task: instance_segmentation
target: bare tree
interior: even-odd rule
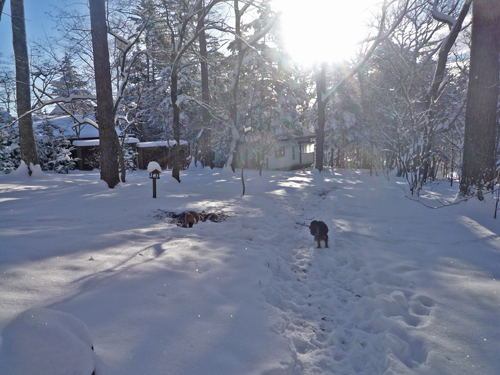
[[[4,70],[6,71],[0,72],[0,84],[1,90],[0,97],[0,101],[5,107],[8,113],[12,109],[11,107],[14,101],[15,97],[15,78],[13,73],[9,70]]]
[[[324,121],[322,120],[325,116],[326,105],[329,101],[347,81],[357,74],[358,72],[371,57],[380,43],[389,37],[401,22],[406,14],[410,0],[400,0],[400,9],[398,14],[388,29],[386,27],[387,13],[390,6],[399,1],[397,0],[385,0],[382,8],[382,12],[379,23],[377,36],[371,40],[371,44],[358,62],[345,76],[330,89],[326,91],[326,83],[325,87],[317,90],[318,114],[317,138],[316,140],[317,144],[316,149],[317,154],[316,159],[316,168],[321,172],[323,169],[324,159],[324,152],[323,148],[324,140]],[[318,84],[323,85],[322,78],[318,78]],[[323,72],[327,68],[324,64],[321,69]],[[324,80],[326,81],[326,70]],[[324,76],[321,72],[320,77]]]
[[[171,17],[169,4],[167,0],[162,0],[165,11],[165,20],[170,33],[170,43],[171,49],[170,53],[171,61],[171,77],[170,97],[173,109],[173,125],[174,139],[176,143],[173,148],[173,163],[172,176],[180,183],[180,165],[179,154],[181,129],[180,118],[180,108],[178,100],[180,95],[179,90],[179,74],[183,66],[183,60],[185,56],[194,43],[198,40],[200,33],[208,29],[219,28],[218,22],[207,24],[207,17],[215,6],[226,0],[211,0],[204,6],[200,6],[202,0],[189,1],[181,5],[185,8],[180,11],[175,20]]]
[[[278,19],[278,16],[270,18],[268,22],[251,36],[245,39],[242,33],[242,18],[245,13],[253,3],[252,1],[248,2],[240,9],[238,0],[234,0],[233,4],[235,17],[235,26],[234,30],[236,51],[236,61],[233,68],[231,87],[231,97],[229,105],[229,111],[231,135],[231,144],[227,164],[235,173],[236,162],[235,157],[241,136],[238,130],[239,115],[238,112],[238,100],[239,86],[243,62],[245,56],[274,26]]]
[[[475,194],[483,189],[492,190],[494,186],[496,154],[498,145],[498,112],[499,84],[500,25],[500,9],[497,0],[474,0],[469,82],[467,101],[465,127],[465,139],[462,170],[462,177],[460,183],[460,193],[465,196]]]
[[[11,0],[13,42],[16,70],[16,94],[17,110],[19,121],[18,125],[20,138],[21,158],[28,167],[29,174],[31,175],[31,165],[37,165],[39,162],[31,114],[23,115],[31,110],[30,81],[30,77],[28,53],[26,36],[24,10],[24,0]]]
[[[449,35],[442,41],[438,54],[438,59],[432,81],[430,87],[426,92],[424,103],[424,139],[421,155],[421,165],[419,169],[419,176],[415,180],[418,184],[420,189],[424,183],[425,184],[431,172],[431,158],[433,150],[436,125],[434,120],[435,104],[439,96],[444,90],[448,56],[462,28],[463,23],[469,11],[472,0],[466,0],[463,4],[462,8],[457,19],[454,18],[449,15],[439,12],[437,7],[440,0],[434,0],[432,16],[438,21],[447,24],[450,29]]]

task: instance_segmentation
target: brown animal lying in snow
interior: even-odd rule
[[[198,213],[194,211],[190,211],[185,214],[184,226],[187,227],[191,228],[192,226],[200,221],[204,221],[203,215]]]

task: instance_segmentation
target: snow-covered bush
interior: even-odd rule
[[[9,173],[14,170],[17,169],[21,162],[21,154],[19,144],[19,132],[17,127],[12,126],[0,130],[0,171],[3,171],[5,173]],[[0,120],[0,126],[3,124]]]
[[[137,170],[137,151],[135,151],[135,149],[128,145],[125,145],[124,149],[123,150],[124,158],[126,170],[131,171],[133,171]]]
[[[37,146],[41,167],[43,171],[54,171],[58,173],[68,173],[69,170],[75,169],[76,164],[76,160],[72,157],[71,152],[74,148],[72,147],[70,142],[65,136],[63,130],[47,121],[44,121],[37,129]]]

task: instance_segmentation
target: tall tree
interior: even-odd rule
[[[207,43],[206,34],[204,28],[204,20],[202,14],[204,3],[204,1],[200,1],[198,7],[198,13],[199,11],[198,19],[201,24],[199,36],[200,62],[201,78],[202,98],[203,106],[202,111],[203,129],[203,133],[201,141],[202,145],[202,162],[203,166],[208,166],[213,167],[211,144],[212,132],[210,125],[211,120],[211,116],[208,108],[210,104],[210,89],[209,84],[208,61]]]
[[[317,89],[318,99],[317,97],[318,106],[318,125],[317,130],[321,133],[317,136],[320,138],[324,132],[324,124],[320,124],[319,122],[321,115],[319,111],[324,111],[328,103],[336,94],[343,85],[349,80],[356,75],[359,71],[371,57],[381,42],[387,39],[394,31],[403,19],[407,12],[410,0],[384,0],[378,28],[378,33],[376,37],[371,40],[371,45],[355,66],[338,82],[330,89],[328,91]],[[319,144],[317,144],[316,150],[317,154],[316,167],[320,172],[323,170],[323,158],[324,152],[321,140]],[[386,24],[389,10],[389,7],[395,3],[400,7],[397,15],[388,29]],[[322,80],[318,79],[319,84]]]
[[[24,8],[24,0],[11,0],[12,31],[13,33],[13,46],[15,58],[16,72],[16,81],[17,107],[21,154],[22,159],[28,167],[29,174],[31,174],[31,165],[39,164],[35,138],[31,113],[26,114],[31,110],[30,83],[30,74],[25,25]]]
[[[497,149],[499,78],[500,30],[500,7],[497,0],[473,0],[473,20],[471,40],[470,68],[465,125],[465,136],[462,171],[462,176],[460,184],[460,194],[465,195],[470,195],[476,192],[480,193],[483,188],[492,190],[495,173],[495,158]]]
[[[246,3],[240,9],[238,0],[234,0],[233,4],[235,20],[235,26],[234,31],[235,39],[234,43],[235,47],[236,60],[233,69],[231,85],[231,97],[229,103],[229,114],[231,130],[231,142],[228,159],[226,165],[230,167],[235,173],[236,163],[235,158],[240,140],[239,124],[238,101],[240,80],[242,75],[242,69],[245,56],[253,49],[258,42],[268,34],[280,17],[278,16],[265,17],[265,22],[262,26],[255,30],[254,34],[246,38],[243,35],[242,31],[244,27],[242,24],[242,18],[249,9],[255,2],[251,1]]]
[[[118,140],[114,124],[114,116],[111,77],[107,33],[105,0],[89,0],[93,52],[97,101],[98,106],[97,111],[97,115],[99,127],[100,150],[101,172],[101,179],[105,181],[110,188],[114,188],[119,182],[118,157],[118,152],[117,148]]]
[[[321,65],[319,69],[316,85],[317,89],[318,114],[318,118],[316,132],[316,164],[317,168],[320,172],[323,170],[324,160],[324,135],[326,120],[326,109],[327,101],[322,99],[326,91],[326,73],[327,65],[324,61]]]
[[[180,9],[176,19],[172,18],[169,13],[171,9],[167,0],[162,0],[165,10],[167,27],[170,31],[171,49],[170,56],[172,61],[170,79],[171,79],[170,96],[173,109],[173,125],[174,139],[176,143],[173,148],[173,161],[172,176],[180,183],[180,165],[179,154],[181,129],[180,116],[181,111],[178,100],[180,96],[179,83],[179,75],[183,67],[183,60],[185,56],[194,43],[199,39],[199,34],[204,30],[217,27],[213,25],[207,25],[207,18],[212,9],[218,4],[224,2],[224,0],[210,0],[204,7],[200,6],[202,0],[190,1],[177,5]]]
[[[15,81],[14,73],[8,69],[1,69],[3,70],[0,74],[0,103],[6,108],[7,112],[11,112],[11,107],[14,101],[15,97],[14,93],[15,93]]]

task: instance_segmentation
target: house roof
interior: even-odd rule
[[[100,143],[99,139],[89,139],[87,140],[77,140],[73,141],[73,145],[79,147],[83,147],[98,146]],[[134,143],[136,144],[140,141],[136,138],[131,138],[127,137],[124,142],[128,144],[132,144]]]
[[[165,141],[145,142],[140,142],[136,144],[136,147],[140,148],[157,147],[165,146],[170,147],[174,146],[177,142],[174,140],[169,140]],[[180,145],[187,145],[188,143],[187,141],[181,140],[180,141]]]
[[[72,128],[75,124],[74,120],[71,116],[67,115],[61,116],[57,115],[55,116],[34,117],[34,122],[33,122],[35,129],[38,128],[46,121],[59,128],[64,132],[65,136],[69,139],[99,139],[99,131],[93,126],[89,124],[79,125],[78,128],[79,132]],[[121,130],[116,126],[116,130],[119,136],[121,136]],[[80,119],[84,119],[82,115],[75,116]],[[86,116],[91,119],[95,121],[95,118],[91,116]]]

